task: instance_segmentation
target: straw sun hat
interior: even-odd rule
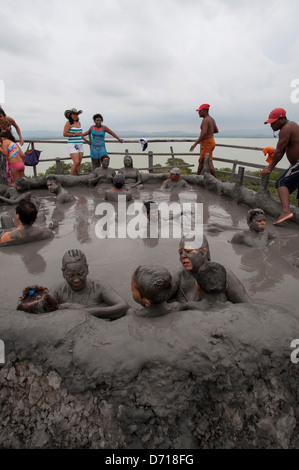
[[[75,109],[77,108],[71,108],[73,109],[66,110],[64,113],[65,116],[68,120],[69,118],[72,113],[76,114],[80,114],[84,111],[80,110]]]

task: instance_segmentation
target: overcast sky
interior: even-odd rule
[[[299,97],[299,26],[299,0],[107,0],[14,0],[10,2],[0,0],[1,27],[0,32],[0,80],[4,80],[5,94],[4,110],[17,121],[22,130],[61,130],[65,124],[64,111],[73,107],[83,110],[81,122],[85,130],[91,125],[93,113],[101,113],[107,126],[116,132],[123,130],[157,131],[178,130],[198,133],[200,121],[195,110],[202,102],[211,104],[210,113],[216,120],[219,129],[264,129],[264,121],[272,108],[281,107],[286,108],[288,118],[299,122],[299,103],[292,102],[291,97],[297,89],[291,87],[291,81],[298,79],[298,101]]]

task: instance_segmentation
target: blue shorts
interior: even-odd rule
[[[277,187],[275,188],[281,187],[283,186],[288,188],[290,194],[297,189],[299,194],[299,160],[298,160],[291,166],[290,166],[276,182],[275,186]]]

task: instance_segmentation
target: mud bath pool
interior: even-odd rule
[[[236,227],[247,228],[246,218],[248,207],[197,186],[192,190],[175,194],[160,191],[158,185],[148,184],[134,195],[141,200],[195,202],[204,203],[204,232],[209,242],[212,261],[217,261],[233,271],[241,281],[254,302],[252,306],[230,305],[221,311],[176,313],[159,319],[144,320],[127,316],[110,323],[69,309],[38,316],[14,311],[23,287],[32,284],[41,284],[49,287],[63,280],[61,272],[61,258],[68,249],[79,248],[85,253],[89,266],[89,277],[109,283],[132,307],[139,307],[132,298],[130,289],[131,275],[139,264],[159,264],[174,272],[180,265],[178,251],[179,239],[98,239],[94,228],[99,217],[95,215],[97,205],[103,201],[102,195],[93,188],[75,186],[67,189],[77,198],[74,204],[56,205],[55,198],[45,189],[32,190],[33,195],[40,198],[47,224],[54,218],[60,222],[53,240],[0,249],[1,264],[6,271],[2,279],[2,307],[0,317],[0,338],[5,342],[7,361],[0,371],[1,403],[0,447],[13,448],[295,448],[299,446],[297,423],[298,365],[290,362],[291,340],[299,338],[298,287],[298,226],[290,222],[279,228],[271,225],[275,217],[266,216],[267,227],[278,238],[264,250],[229,244]],[[231,229],[216,234],[205,230],[213,223],[232,225]],[[14,207],[2,205],[5,209],[14,212]]]

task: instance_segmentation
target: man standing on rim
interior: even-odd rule
[[[191,153],[197,145],[201,142],[201,151],[197,173],[199,175],[200,175],[204,165],[205,157],[206,153],[209,153],[209,158],[210,172],[216,179],[216,173],[212,161],[213,155],[213,151],[216,145],[214,137],[214,133],[219,133],[215,120],[209,115],[210,104],[203,104],[196,110],[198,113],[200,118],[202,118],[201,131],[200,135],[196,142],[190,147]]]
[[[273,224],[275,225],[279,224],[288,219],[292,218],[293,214],[290,209],[289,198],[289,194],[293,192],[297,188],[299,192],[299,125],[293,121],[289,121],[286,117],[286,111],[281,108],[276,108],[270,112],[268,120],[265,121],[265,124],[270,123],[271,127],[274,132],[280,130],[279,134],[279,138],[276,149],[275,149],[273,158],[269,165],[262,170],[261,177],[271,173],[277,164],[283,157],[285,153],[291,165],[276,182],[276,186],[282,207],[282,211],[279,217]]]

